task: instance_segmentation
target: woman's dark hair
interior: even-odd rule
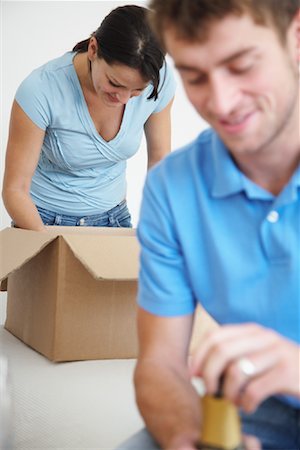
[[[164,53],[148,23],[148,10],[142,7],[133,5],[126,5],[112,10],[104,19],[99,27],[91,36],[96,38],[98,45],[98,50],[97,54],[99,58],[103,58],[107,64],[123,64],[139,71],[144,79],[152,83],[153,89],[148,99],[157,99],[160,80],[160,70],[165,61]],[[73,50],[80,53],[87,52],[90,38],[76,44]]]

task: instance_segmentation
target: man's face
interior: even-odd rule
[[[240,17],[229,15],[221,21],[217,21],[212,24],[207,39],[203,42],[182,40],[178,38],[173,28],[167,28],[164,35],[166,47],[180,73],[188,97],[198,112],[216,131],[232,153],[251,153],[271,148],[278,139],[282,139],[284,132],[288,140],[291,130],[299,129],[299,92],[296,29],[296,19],[290,27],[285,45],[281,43],[274,28],[255,24],[251,17],[247,15]]]

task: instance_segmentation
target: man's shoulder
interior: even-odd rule
[[[153,168],[158,171],[163,170],[172,170],[177,166],[182,168],[183,166],[188,165],[195,162],[195,158],[199,162],[206,160],[207,156],[211,154],[211,149],[214,144],[213,142],[216,137],[215,131],[209,128],[200,133],[194,140],[179,148],[173,151],[168,155],[159,163]]]
[[[173,151],[166,157],[152,168],[148,173],[146,184],[146,188],[157,192],[165,191],[172,192],[180,190],[193,189],[195,184],[200,185],[206,190],[212,183],[212,178],[214,171],[214,167],[212,147],[216,136],[213,130],[207,129],[201,133],[193,141],[178,149]]]
[[[173,151],[168,157],[169,159],[176,158],[187,158],[192,157],[192,154],[196,152],[198,154],[203,154],[207,151],[210,151],[215,135],[214,129],[208,128],[200,133],[195,139],[181,147]]]

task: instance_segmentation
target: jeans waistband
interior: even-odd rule
[[[57,213],[37,206],[38,211],[45,225],[68,226],[87,226],[110,227],[131,227],[131,217],[127,207],[126,199],[122,201],[122,202],[109,210],[105,212],[98,214],[78,216]]]

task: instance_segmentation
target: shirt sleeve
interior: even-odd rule
[[[151,313],[161,316],[179,316],[194,313],[196,302],[189,283],[184,259],[177,236],[171,211],[168,205],[168,197],[163,185],[165,176],[164,171],[159,163],[155,168],[149,172],[145,185],[140,217],[137,234],[141,247],[139,284],[138,293],[138,302],[141,307]]]
[[[158,98],[154,105],[156,105],[153,113],[157,113],[163,110],[169,103],[175,95],[176,85],[174,74],[172,68],[166,62],[160,71],[160,82],[159,87]]]
[[[50,115],[49,88],[49,82],[46,75],[40,69],[36,69],[22,82],[17,90],[15,97],[16,101],[30,119],[41,129],[45,130],[50,123],[51,113]]]

